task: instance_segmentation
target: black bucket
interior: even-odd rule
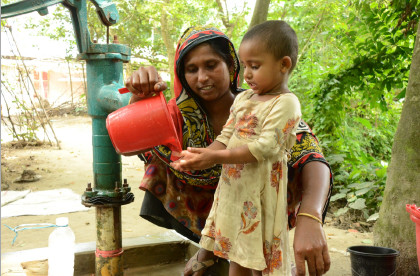
[[[396,260],[399,255],[399,251],[389,248],[380,247],[372,246],[352,246],[346,249],[350,254],[351,266],[352,272],[352,276],[396,276]]]

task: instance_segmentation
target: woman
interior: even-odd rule
[[[229,111],[235,96],[243,90],[237,88],[237,81],[239,70],[239,63],[232,43],[223,33],[214,28],[194,27],[186,30],[179,41],[175,59],[175,80],[174,87],[176,99],[170,100],[168,104],[184,149],[188,147],[205,147],[212,143],[213,139],[219,134],[229,115]],[[320,223],[309,217],[297,216],[297,212],[308,213],[323,219],[326,213],[332,181],[329,165],[323,157],[316,138],[305,123],[301,122],[298,130],[297,141],[293,148],[289,165],[288,203],[289,217],[289,228],[296,226],[294,245],[297,275],[305,275],[305,259],[307,262],[310,275],[321,275],[329,270],[330,261],[325,236]],[[146,190],[140,216],[160,226],[175,230],[191,240],[198,242],[212,203],[214,190],[220,174],[220,165],[206,170],[188,173],[176,171],[169,166],[172,153],[166,146],[159,146],[142,156],[145,163],[145,175],[139,188]],[[126,80],[126,86],[133,94],[131,102],[137,101],[153,92],[161,91],[167,88],[153,67],[141,68]],[[200,250],[198,255],[190,260],[186,267],[185,274],[190,275],[196,270],[195,276],[201,274],[207,267],[212,265],[214,257],[210,253]]]

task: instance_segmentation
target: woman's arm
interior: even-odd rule
[[[305,276],[305,261],[307,261],[309,275],[321,275],[328,271],[330,267],[330,257],[328,252],[328,248],[324,231],[321,224],[312,218],[304,216],[298,216],[297,218],[294,241],[293,245],[294,249],[297,272],[298,276]],[[323,209],[328,197],[330,186],[330,171],[327,165],[318,161],[312,161],[305,165],[302,169],[301,175],[303,188],[301,205],[299,213],[307,213],[322,219]]]

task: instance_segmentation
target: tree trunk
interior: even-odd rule
[[[162,5],[161,20],[161,34],[165,45],[167,50],[168,62],[169,69],[171,81],[170,79],[170,94],[171,92],[170,98],[174,97],[174,70],[175,48],[175,43],[171,37],[172,29],[170,25],[168,24],[169,22],[168,18],[167,7],[170,6],[170,0],[164,0],[164,4]]]
[[[409,76],[409,80],[401,116],[394,139],[392,150],[392,155],[387,178],[383,202],[380,209],[379,218],[374,228],[374,239],[376,245],[393,248],[400,252],[398,267],[398,275],[418,275],[419,271],[416,254],[416,233],[415,224],[410,220],[408,212],[404,209],[406,204],[413,204],[420,205],[420,156],[419,151],[420,121],[420,24],[419,23]]]
[[[252,28],[254,26],[261,23],[266,21],[267,19],[268,12],[270,1],[271,0],[256,0],[256,1],[253,14],[250,25],[248,26],[248,30]]]

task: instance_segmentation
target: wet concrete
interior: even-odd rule
[[[163,234],[151,235],[123,240],[123,247],[124,251],[123,256],[124,276],[144,275],[153,276],[182,275],[185,263],[198,249],[198,245],[181,237],[177,234],[172,232],[168,232]],[[9,276],[26,275],[47,275],[48,267],[48,248],[40,248],[36,249],[1,254],[1,274]],[[76,245],[75,263],[75,276],[90,276],[95,273],[95,251],[96,247],[95,242],[91,242]]]

